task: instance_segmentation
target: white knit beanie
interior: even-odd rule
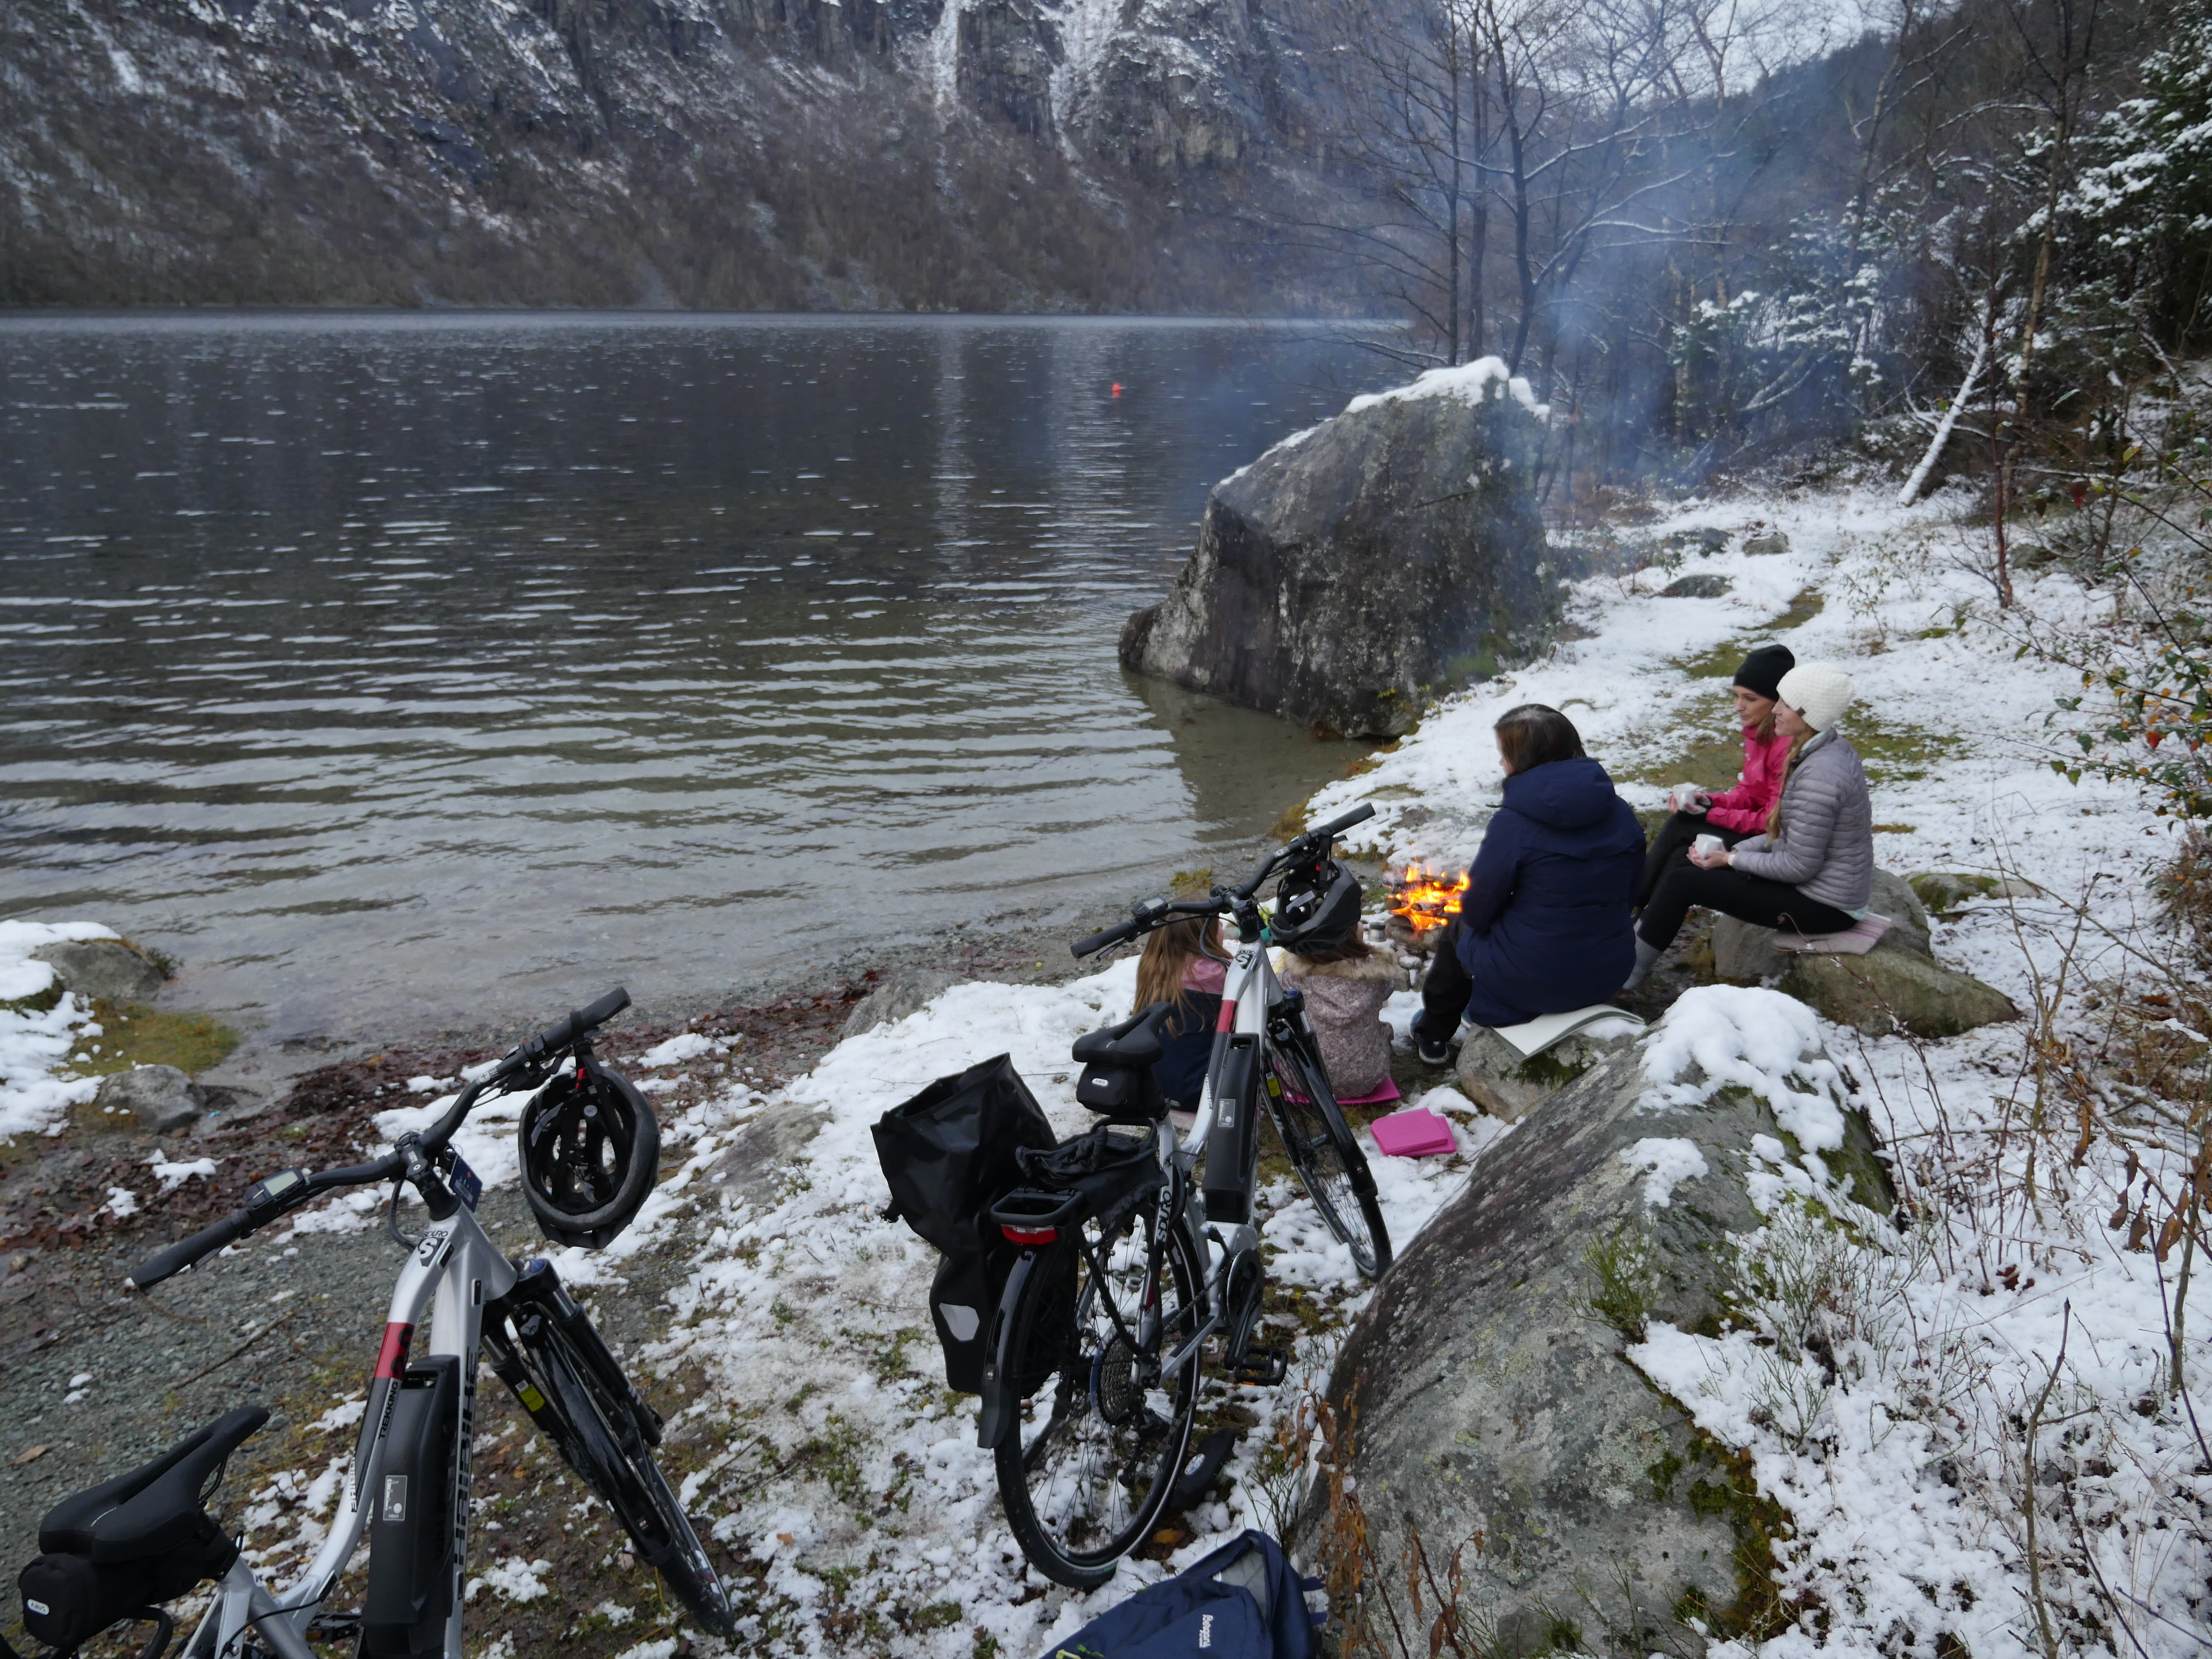
[[[1821,662],[1800,663],[1780,678],[1778,689],[1778,699],[1798,713],[1816,732],[1831,729],[1853,701],[1856,687],[1848,673],[1837,665]]]

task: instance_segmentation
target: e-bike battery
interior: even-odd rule
[[[375,1514],[368,1529],[371,1555],[359,1652],[367,1659],[434,1659],[444,1653],[446,1628],[454,1606],[458,1433],[461,1400],[460,1360],[454,1356],[434,1356],[410,1364],[402,1376],[374,1487]]]
[[[1205,1156],[1204,1211],[1208,1223],[1237,1224],[1251,1220],[1251,1179],[1257,1152],[1256,1036],[1243,1033],[1229,1036],[1215,1070],[1215,1118]]]

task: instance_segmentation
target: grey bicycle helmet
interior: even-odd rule
[[[1323,859],[1314,866],[1288,873],[1278,886],[1275,915],[1268,931],[1272,942],[1294,952],[1333,948],[1343,945],[1358,927],[1364,896],[1358,879],[1331,860]]]
[[[557,1243],[595,1249],[605,1247],[629,1225],[656,1182],[659,1146],[657,1119],[644,1095],[629,1080],[594,1064],[564,1063],[525,1107],[518,1130],[520,1170],[526,1197],[545,1237]]]

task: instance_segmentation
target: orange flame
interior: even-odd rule
[[[1417,938],[1441,927],[1460,913],[1462,897],[1468,884],[1465,872],[1452,874],[1417,862],[1407,866],[1395,879],[1389,910],[1407,921]]]

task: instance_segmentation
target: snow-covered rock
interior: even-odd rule
[[[1405,1629],[1427,1629],[1405,1595],[1413,1526],[1438,1581],[1465,1572],[1462,1606],[1480,1608],[1498,1654],[1585,1649],[1560,1628],[1634,1633],[1632,1650],[1701,1651],[1704,1632],[1742,1628],[1747,1601],[1766,1605],[1765,1505],[1730,1450],[1700,1432],[1686,1410],[1653,1390],[1625,1355],[1652,1322],[1710,1329],[1727,1310],[1738,1245],[1779,1204],[1807,1202],[1859,1219],[1892,1206],[1887,1177],[1809,1010],[1776,992],[1717,986],[1689,991],[1648,1035],[1537,1105],[1401,1255],[1340,1352],[1329,1389],[1341,1424],[1356,1424],[1349,1492],[1322,1482],[1299,1522],[1300,1550],[1337,1561],[1363,1521],[1374,1555],[1365,1595],[1392,1599]]]
[[[1196,550],[1164,600],[1133,615],[1121,635],[1121,654],[1127,667],[1253,708],[1355,734],[1392,736],[1411,732],[1432,696],[1541,650],[1557,618],[1559,599],[1534,495],[1541,406],[1497,358],[1426,373],[1409,386],[1354,399],[1342,415],[1285,441],[1216,487],[1206,505]]]

